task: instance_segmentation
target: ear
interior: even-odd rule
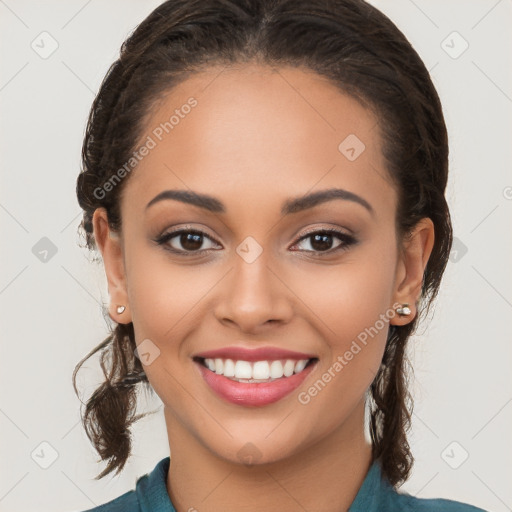
[[[390,319],[390,324],[395,325],[403,325],[408,323],[413,320],[417,313],[417,309],[416,304],[420,297],[423,280],[424,272],[434,244],[435,235],[433,221],[429,218],[424,216],[415,226],[411,232],[404,240],[402,244],[397,268],[394,293],[394,303],[408,304],[412,314],[406,316],[396,315]]]
[[[102,256],[108,283],[108,289],[111,300],[109,307],[109,315],[116,323],[126,324],[132,322],[131,313],[128,302],[128,296],[126,286],[126,278],[124,261],[122,240],[118,233],[111,230],[108,224],[108,217],[106,209],[102,207],[96,209],[93,215],[92,222],[96,244]],[[118,314],[117,309],[118,306],[125,306],[124,312]]]

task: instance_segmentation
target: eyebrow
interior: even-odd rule
[[[361,205],[373,215],[375,213],[373,208],[365,199],[354,193],[344,189],[332,188],[311,193],[300,197],[287,199],[283,204],[281,211],[282,216],[300,212],[314,207],[325,202],[337,199],[351,201]],[[174,200],[199,207],[213,213],[226,213],[226,208],[220,200],[210,195],[184,190],[165,190],[160,193],[151,200],[146,206],[146,210],[151,206],[163,200]]]

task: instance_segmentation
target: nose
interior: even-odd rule
[[[237,328],[241,332],[248,334],[257,334],[262,333],[269,328],[288,323],[293,315],[293,293],[276,270],[270,267],[263,252],[256,260],[249,263],[239,256],[235,257],[234,266],[227,276],[221,299],[214,312],[218,321],[228,326]]]

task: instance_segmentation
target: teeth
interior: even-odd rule
[[[249,379],[253,378],[252,375],[252,367],[250,363],[246,361],[238,360],[235,365],[235,378],[240,379]],[[216,370],[217,372],[217,367]]]
[[[295,365],[294,373],[300,373],[305,367],[307,363],[307,360],[299,360]]]
[[[292,375],[293,375],[295,367],[295,362],[292,360],[287,360],[283,368],[284,376],[288,377]]]
[[[253,364],[252,373],[252,379],[264,380],[270,378],[270,364],[266,361],[258,361]]]
[[[270,366],[270,377],[273,378],[279,378],[283,377],[284,374],[283,367],[282,363],[279,361],[272,361],[271,365]]]
[[[224,368],[223,375],[226,377],[234,377],[235,375],[235,365],[232,359],[227,359],[224,364]]]
[[[230,359],[210,359],[208,358],[204,360],[205,366],[214,373],[239,381],[249,382],[268,381],[284,377],[289,377],[303,371],[309,360],[280,360],[251,362],[240,360],[234,361]]]

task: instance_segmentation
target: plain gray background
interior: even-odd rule
[[[0,366],[0,437],[1,449],[0,512],[67,512],[83,510],[111,499],[134,487],[135,481],[169,453],[162,411],[139,422],[133,430],[134,453],[121,476],[97,481],[92,479],[102,468],[79,422],[79,402],[70,383],[74,365],[109,333],[101,310],[109,301],[103,267],[91,262],[87,250],[80,248],[77,228],[82,214],[74,194],[86,117],[100,83],[127,35],[161,1],[111,0],[80,0],[56,1],[0,0],[0,75],[1,141],[0,224],[2,235],[0,258],[0,312],[2,320]],[[443,103],[451,141],[451,173],[447,195],[451,209],[456,240],[432,321],[410,340],[410,355],[415,369],[413,426],[410,441],[415,460],[413,475],[400,489],[420,497],[443,497],[468,502],[494,512],[512,511],[512,443],[511,322],[512,314],[512,248],[511,225],[512,201],[512,58],[512,0],[373,0],[402,30],[420,54],[430,71]],[[83,394],[90,394],[99,380],[98,369],[90,363],[79,380]],[[153,397],[142,410],[158,410],[161,401]]]

